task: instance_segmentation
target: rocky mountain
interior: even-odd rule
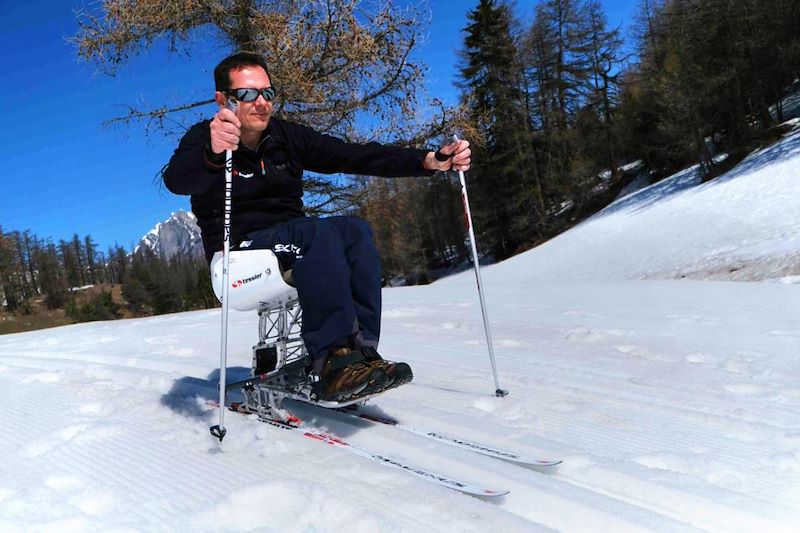
[[[196,222],[196,218],[193,213],[180,210],[174,213],[166,220],[159,223],[142,238],[136,248],[135,253],[143,247],[150,249],[156,254],[166,259],[170,259],[179,255],[187,257],[203,257],[203,249],[200,230]]]

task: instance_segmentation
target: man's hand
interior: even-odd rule
[[[211,151],[215,154],[221,154],[227,150],[237,150],[241,133],[240,129],[241,125],[240,121],[232,111],[226,108],[222,108],[214,117],[210,123],[211,141]]]
[[[446,171],[450,170],[461,171],[465,171],[469,170],[471,162],[471,150],[469,147],[469,142],[465,140],[459,140],[442,147],[438,153],[448,157],[443,161],[438,160],[435,152],[429,152],[426,157],[423,164],[426,170],[437,170]]]

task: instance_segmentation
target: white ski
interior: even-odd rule
[[[342,449],[385,465],[403,470],[425,480],[469,495],[492,498],[502,496],[510,491],[485,488],[451,478],[445,475],[418,467],[401,460],[396,459],[374,452],[353,444],[331,434],[312,428],[305,427],[301,420],[295,417],[291,417],[286,421],[258,416],[259,420],[276,427],[297,432],[307,438]],[[243,410],[240,404],[235,403],[230,406],[230,410],[244,414],[251,414],[248,410]]]
[[[393,418],[371,414],[357,407],[350,407],[337,410],[344,414],[377,423],[391,426],[401,430],[419,435],[463,449],[498,459],[524,465],[546,467],[559,465],[563,460],[538,459],[521,455],[508,451],[468,441],[463,439],[442,434],[432,430],[417,428],[403,423]]]

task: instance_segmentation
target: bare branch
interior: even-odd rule
[[[201,35],[215,35],[220,47],[229,51],[247,49],[265,55],[270,65],[270,73],[279,89],[276,114],[309,125],[328,133],[347,135],[357,125],[359,114],[365,113],[380,117],[381,121],[399,124],[414,114],[411,108],[421,87],[425,66],[411,59],[423,29],[417,8],[398,8],[389,0],[378,2],[355,0],[274,0],[267,2],[246,0],[102,0],[97,10],[85,8],[78,12],[79,31],[71,40],[76,45],[79,58],[96,64],[102,71],[112,75],[132,57],[160,40],[166,40],[170,51],[188,53]],[[127,115],[111,119],[109,123],[128,123],[135,120],[147,121],[147,125],[162,124],[172,113],[177,115],[204,103],[189,103],[146,110],[129,107]],[[368,130],[381,127],[370,123]]]

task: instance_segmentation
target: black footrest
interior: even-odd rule
[[[276,368],[278,359],[277,351],[277,347],[273,346],[254,346],[255,366],[254,375],[259,375],[266,374],[273,371]]]

